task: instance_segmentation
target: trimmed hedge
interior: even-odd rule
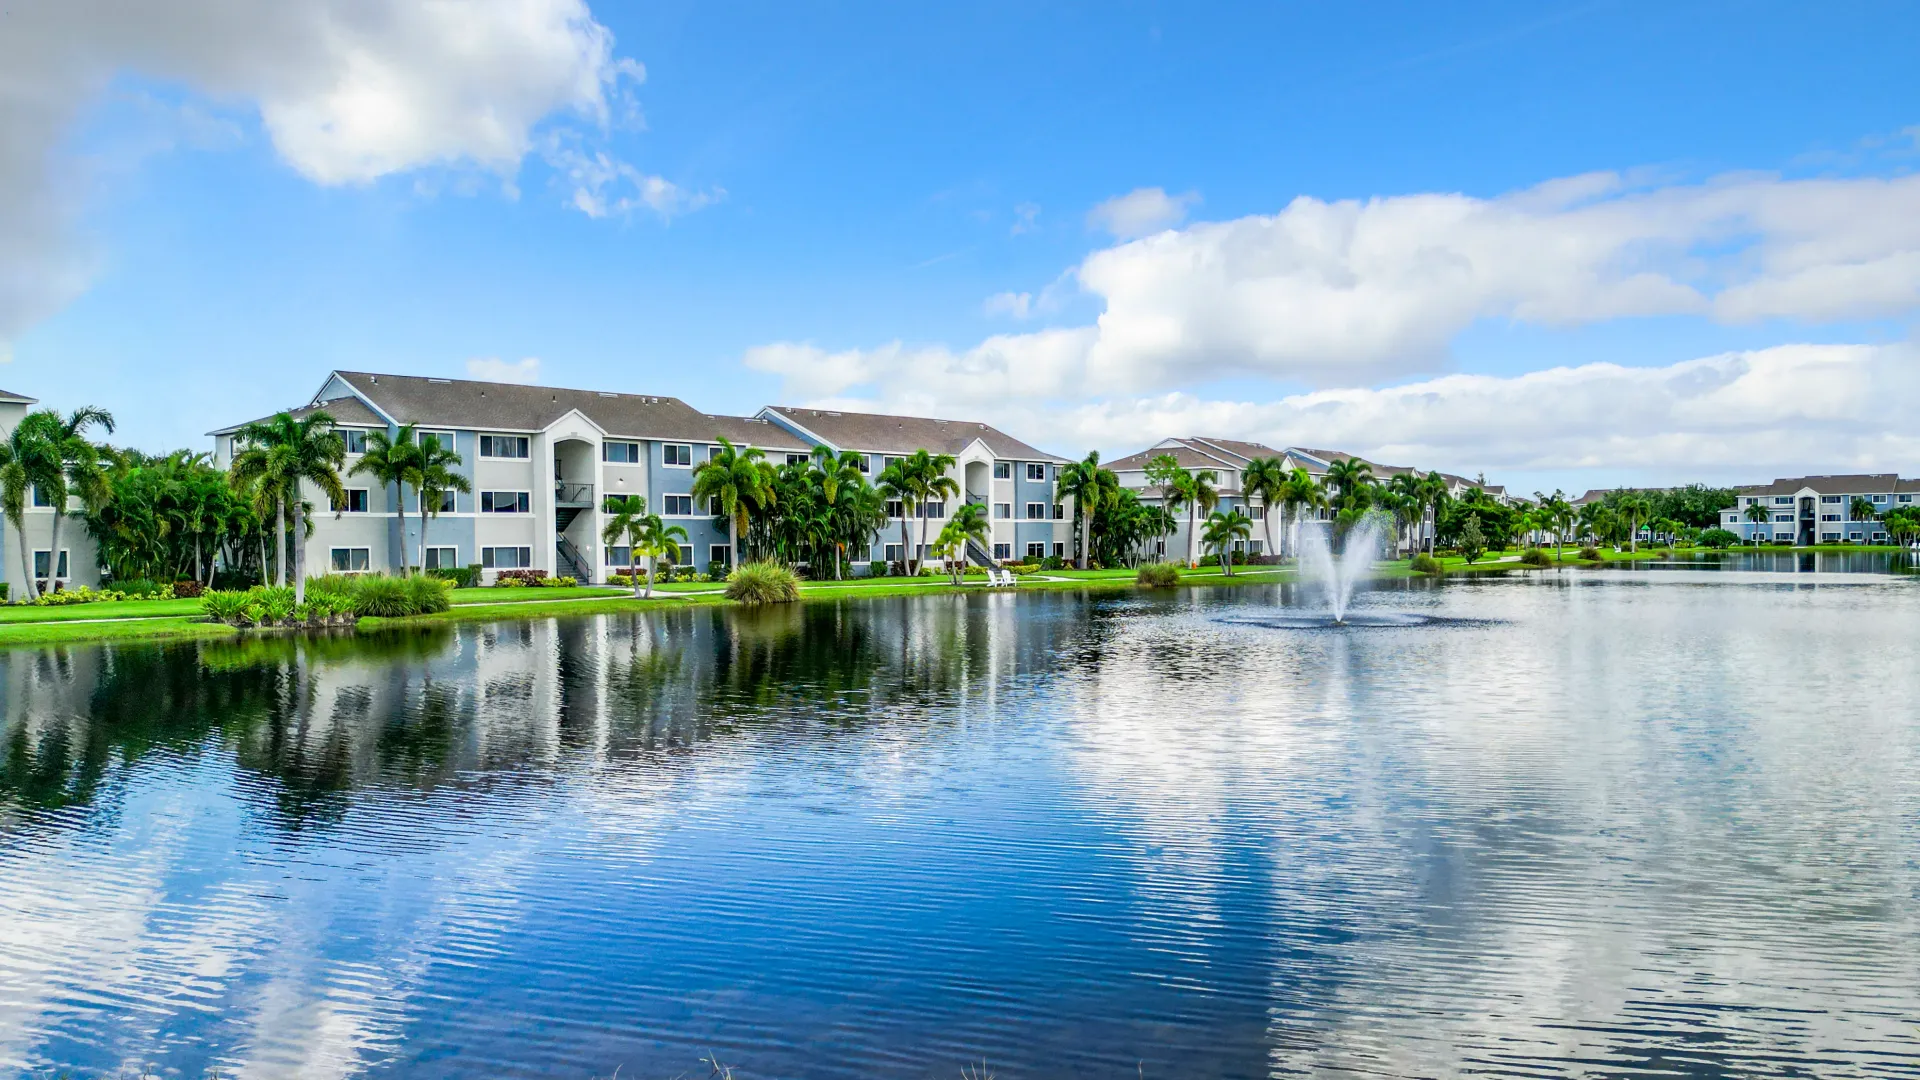
[[[1148,563],[1139,567],[1136,576],[1136,583],[1144,587],[1164,588],[1177,586],[1180,580],[1179,568],[1170,563]]]
[[[796,602],[799,598],[798,579],[790,569],[777,563],[763,561],[746,563],[733,570],[728,578],[725,593],[728,599],[748,606]]]

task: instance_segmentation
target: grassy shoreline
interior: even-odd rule
[[[238,636],[243,632],[201,619],[197,600],[106,602],[67,606],[0,606],[0,647],[105,641]],[[635,598],[628,589],[598,586],[455,590],[452,609],[444,613],[397,618],[363,618],[358,625],[366,629],[430,623],[468,622],[555,615],[588,615],[729,603],[716,583],[673,583],[657,588],[652,598]],[[1069,590],[1140,591],[1133,569],[1044,571],[1022,577],[1016,589],[989,590],[975,577],[957,590],[946,577],[876,578],[802,583],[801,602],[973,591],[1011,593]],[[1442,558],[1439,574],[1416,573],[1408,560],[1375,562],[1369,577],[1376,580],[1503,574],[1565,568],[1598,569],[1614,563],[1667,559],[1687,562],[1700,551],[1646,548],[1636,552],[1602,550],[1600,561],[1583,560],[1570,548],[1562,560],[1548,547],[1549,566],[1529,566],[1518,561],[1518,551],[1489,553],[1470,565],[1456,556]],[[1196,570],[1182,570],[1180,587],[1238,587],[1282,583],[1297,579],[1298,567],[1244,566],[1228,577],[1216,565],[1205,564]],[[1843,545],[1785,549],[1761,547],[1760,551],[1843,553],[1901,553],[1902,547]],[[1754,548],[1731,549],[1731,554],[1751,554]]]

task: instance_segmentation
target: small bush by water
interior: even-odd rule
[[[1178,585],[1180,578],[1178,567],[1170,563],[1149,563],[1141,566],[1136,575],[1136,583],[1142,586],[1156,588],[1166,588]]]
[[[1442,569],[1440,561],[1430,554],[1420,553],[1415,555],[1411,562],[1411,568],[1415,573],[1432,574],[1439,574]]]
[[[450,583],[424,574],[403,578],[370,575],[331,575],[308,579],[306,602],[296,605],[292,588],[257,586],[244,590],[209,590],[202,598],[202,609],[209,618],[238,627],[319,627],[351,624],[356,618],[366,616],[395,617],[443,612],[450,608]]]
[[[1551,557],[1545,551],[1538,548],[1525,550],[1520,560],[1525,565],[1540,567],[1549,567],[1552,563]]]
[[[1590,545],[1581,549],[1579,553],[1579,558],[1586,561],[1601,561],[1602,555],[1596,547]]]
[[[728,577],[725,594],[728,599],[747,605],[755,605],[796,602],[799,598],[798,580],[789,568],[772,562],[750,562],[737,567]]]

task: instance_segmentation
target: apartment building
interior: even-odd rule
[[[97,549],[83,522],[70,515],[60,526],[57,552],[52,547],[55,509],[48,498],[36,488],[29,493],[23,516],[24,537],[7,523],[0,522],[0,581],[6,582],[10,599],[25,596],[25,570],[20,549],[24,542],[34,577],[44,590],[54,587],[97,586],[100,580]],[[38,401],[32,397],[0,390],[0,440],[5,440]],[[69,499],[69,511],[77,511],[80,507],[78,499]]]
[[[1737,534],[1744,543],[1769,543],[1778,545],[1851,544],[1889,543],[1889,536],[1878,519],[1891,509],[1913,506],[1920,497],[1920,480],[1902,479],[1895,474],[1846,474],[1777,479],[1770,484],[1737,489],[1735,506],[1721,513],[1721,527]],[[1755,506],[1765,507],[1769,513],[1764,523],[1749,516]],[[1872,516],[1856,515],[1857,499],[1872,507]]]
[[[922,448],[956,455],[953,477],[968,497],[992,504],[994,557],[1011,558],[1041,543],[1046,551],[1065,550],[1052,493],[1059,460],[983,424],[770,407],[751,417],[705,414],[672,397],[335,370],[297,417],[322,409],[334,420],[349,452],[342,473],[347,499],[337,506],[314,489],[305,494],[316,510],[306,560],[312,571],[389,571],[418,560],[424,530],[427,568],[480,564],[490,580],[501,569],[536,569],[600,582],[634,562],[628,549],[600,542],[609,499],[643,494],[650,510],[687,531],[679,562],[701,568],[733,562],[726,525],[713,506],[697,506],[691,494],[693,466],[720,451],[720,440],[759,449],[775,464],[804,459],[816,444],[863,455],[872,477],[889,459]],[[423,521],[415,493],[385,488],[367,476],[349,476],[373,431],[393,433],[407,424],[456,451],[472,493],[450,493],[436,515]],[[868,559],[895,559],[899,545],[897,520],[875,538]],[[213,431],[216,463],[230,463],[239,424]],[[938,504],[925,508],[929,544],[951,510]],[[1043,504],[1048,517],[1014,516]],[[404,535],[399,507],[405,498]]]

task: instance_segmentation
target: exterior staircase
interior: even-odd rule
[[[966,544],[966,560],[970,564],[987,568],[993,568],[998,565],[989,552],[973,540],[969,539]]]
[[[592,566],[584,556],[564,535],[557,539],[557,553],[556,568],[561,571],[561,576],[571,576],[583,583],[593,581]]]

